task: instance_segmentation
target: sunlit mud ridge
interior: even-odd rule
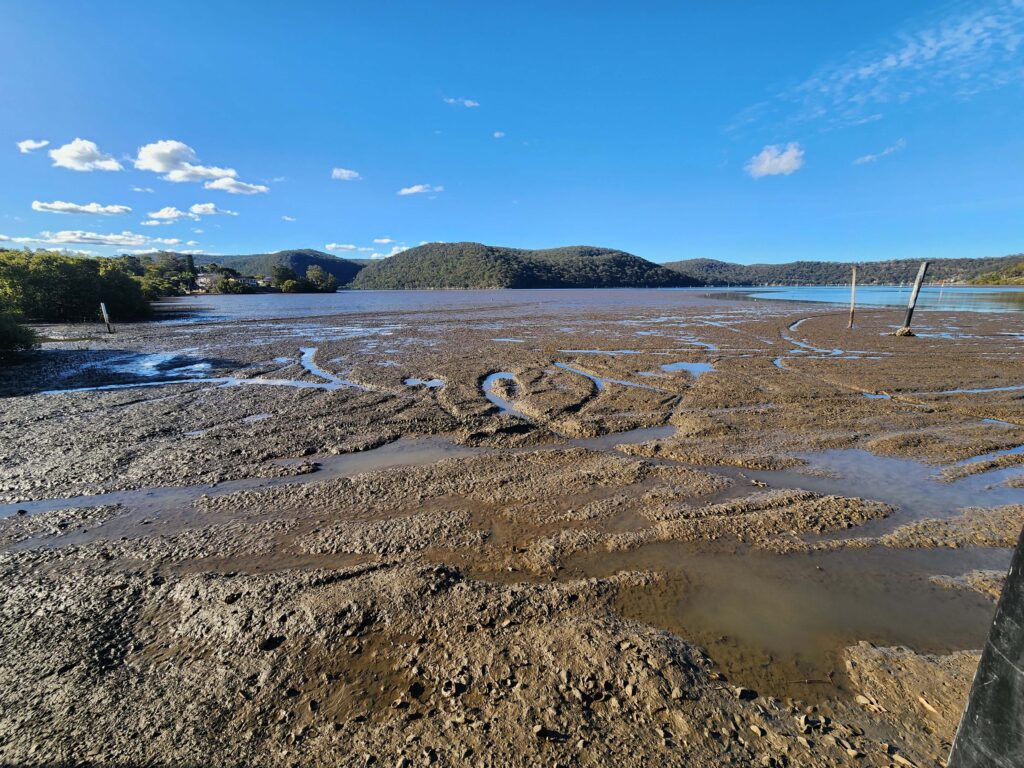
[[[13,764],[346,765],[936,765],[944,761],[1024,513],[1024,399],[1019,336],[1007,337],[1007,315],[922,313],[929,331],[915,338],[891,338],[892,312],[863,309],[849,332],[844,312],[778,303],[744,303],[652,290],[607,306],[587,293],[518,305],[504,303],[277,320],[145,324],[48,346],[31,361],[0,371],[0,551],[0,633],[9,652],[0,656],[0,761]]]

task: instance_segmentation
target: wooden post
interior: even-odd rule
[[[854,326],[855,304],[855,296],[857,277],[857,265],[852,265],[851,286],[850,309],[848,329],[852,329]]]
[[[917,274],[909,300],[908,307],[903,326],[895,334],[901,336],[911,335],[910,326],[916,303],[929,263],[925,260],[921,265]]]
[[[100,308],[102,316],[107,328],[107,333],[113,334],[114,331],[105,303],[101,302],[100,304]]]

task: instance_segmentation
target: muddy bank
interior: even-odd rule
[[[927,313],[928,324],[956,334],[890,338],[891,312],[865,310],[850,333],[840,313],[797,305],[730,302],[653,292],[652,304],[463,305],[297,318],[143,324],[49,345],[27,362],[0,371],[0,520],[0,570],[8,587],[0,601],[0,692],[11,704],[0,716],[0,757],[17,764],[419,765],[930,765],[943,760],[994,605],[990,597],[1024,519],[1018,447],[1024,442],[1018,341],[1006,342],[1004,317]]]

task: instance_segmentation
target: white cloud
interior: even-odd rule
[[[498,139],[504,138],[507,134],[503,131],[496,131],[492,134],[493,138]]]
[[[162,140],[142,146],[138,151],[134,164],[135,168],[162,174],[164,180],[175,182],[196,182],[211,179],[234,178],[238,175],[234,169],[200,165],[195,150],[182,142],[174,140]]]
[[[372,240],[376,244],[385,245],[390,244],[396,242],[392,239],[387,237],[380,238],[376,238]]]
[[[100,170],[105,171],[118,171],[123,170],[121,164],[111,156],[103,154],[94,142],[77,138],[71,142],[48,152],[55,166],[77,171],[85,172]]]
[[[61,201],[47,202],[33,201],[31,208],[36,211],[63,214],[116,215],[130,213],[132,209],[124,205],[102,205],[94,202],[84,205]]]
[[[382,253],[376,252],[369,257],[374,260],[378,260],[391,257],[409,249],[405,246],[399,246],[395,245],[388,253]]]
[[[357,171],[340,167],[336,167],[332,169],[331,178],[336,180],[349,181],[362,179],[360,175]]]
[[[151,188],[146,187],[132,186],[132,191],[139,193],[152,193],[155,191]]]
[[[168,222],[176,221],[189,216],[189,214],[173,206],[167,206],[157,211],[148,213],[151,219],[160,220]]]
[[[894,144],[884,149],[877,153],[863,155],[857,158],[853,162],[854,165],[858,165],[876,162],[878,160],[889,155],[902,150],[906,147],[906,141],[901,138]]]
[[[28,154],[38,149],[48,146],[50,142],[47,140],[40,140],[26,139],[16,143],[20,153],[24,154]]]
[[[172,206],[168,206],[149,214],[151,221],[142,223],[150,227],[156,223],[170,223],[187,218],[198,222],[202,216],[217,215],[224,215],[237,216],[238,212],[219,208],[213,203],[198,203],[192,205],[187,212]]]
[[[329,243],[325,245],[326,250],[335,251],[354,251],[358,250],[357,246],[350,244]]]
[[[285,215],[281,215],[281,219],[286,222],[295,222],[296,218],[291,216]]]
[[[790,142],[784,148],[780,145],[766,145],[763,150],[749,160],[745,168],[754,179],[766,176],[783,175],[788,175],[800,169],[804,162],[804,153],[798,142]]]
[[[237,171],[232,168],[202,165],[198,161],[198,157],[194,149],[182,142],[175,140],[162,140],[142,146],[138,151],[134,164],[137,169],[162,174],[161,178],[167,181],[179,183],[188,182],[204,182],[204,188],[224,191],[234,194],[257,194],[270,191],[267,186],[242,182],[237,179]]]
[[[446,97],[443,99],[446,104],[461,106],[469,108],[474,108],[480,106],[479,102],[465,98],[458,98]]]
[[[195,217],[209,215],[220,215],[239,216],[237,212],[225,209],[221,209],[212,203],[193,204],[189,210],[190,214]]]
[[[140,226],[159,226],[163,224],[169,224],[173,222],[169,221],[163,221],[152,219],[151,219],[140,222]]]
[[[436,186],[428,184],[417,184],[400,189],[397,193],[398,195],[403,196],[418,194],[444,192],[444,186]]]
[[[225,177],[204,183],[204,188],[208,189],[225,191],[231,194],[251,195],[269,192],[269,187],[262,185],[245,183],[233,178]]]

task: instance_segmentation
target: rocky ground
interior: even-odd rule
[[[53,341],[31,358],[0,371],[0,567],[6,587],[0,605],[0,763],[23,765],[905,765],[942,765],[963,705],[1008,557],[1024,522],[1017,447],[1024,442],[1024,392],[1018,340],[1006,341],[1006,315],[924,313],[920,337],[891,338],[893,312],[864,311],[854,332],[828,308],[651,292],[611,307],[575,300],[461,303],[457,311],[388,307],[366,314],[122,326],[114,336],[79,328],[46,328]],[[832,625],[801,588],[839,595],[858,587],[855,557],[890,589],[905,587],[909,607],[952,626],[927,639],[884,609]],[[698,565],[704,556],[742,572],[756,564],[795,622],[817,627],[814,638],[770,642],[740,598],[717,588]],[[687,610],[698,599],[738,619],[735,638]],[[956,325],[951,338],[926,332]]]

